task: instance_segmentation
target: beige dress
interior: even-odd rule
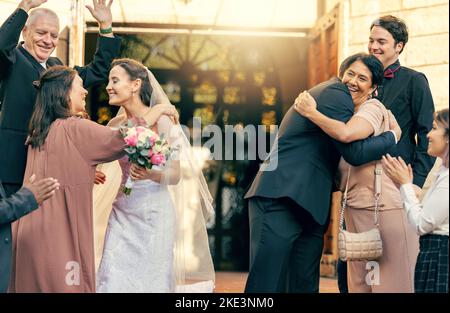
[[[95,292],[95,276],[93,230],[92,196],[95,168],[97,164],[114,160],[124,156],[124,142],[119,132],[97,124],[91,121],[78,118],[58,119],[52,125],[44,145],[37,149],[29,147],[26,169],[24,179],[26,180],[34,173],[37,179],[44,177],[52,177],[57,178],[61,186],[54,196],[43,203],[39,209],[19,220],[13,226],[14,245],[13,256],[13,270],[10,291],[14,292]]]
[[[380,230],[383,244],[383,256],[375,263],[369,263],[365,261],[348,261],[348,284],[349,292],[413,292],[415,264],[419,249],[418,238],[413,227],[408,223],[400,193],[394,183],[383,172],[382,177],[381,205],[379,217]],[[363,232],[374,228],[374,189],[375,177],[374,173],[376,162],[372,162],[361,166],[351,168],[348,191],[348,208],[345,213],[346,228],[351,232]],[[383,117],[387,110],[377,99],[371,99],[362,104],[355,116],[366,119],[372,126],[374,130],[374,135],[380,135],[384,130]],[[341,190],[344,191],[346,186],[349,164],[341,159],[339,170],[341,177]]]

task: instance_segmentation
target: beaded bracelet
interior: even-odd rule
[[[110,28],[102,29],[100,28],[99,32],[101,33],[99,34],[108,34],[113,32],[112,27],[108,27]]]

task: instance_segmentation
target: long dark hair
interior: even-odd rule
[[[53,66],[43,73],[39,81],[35,85],[38,89],[37,98],[34,111],[31,118],[29,126],[29,137],[27,143],[31,145],[33,148],[37,148],[44,144],[51,125],[56,119],[63,118],[67,118],[71,116],[69,101],[69,95],[73,81],[77,74],[77,72],[71,68],[64,66]]]
[[[118,66],[122,67],[127,73],[130,77],[131,80],[141,79],[142,82],[139,94],[141,100],[146,106],[150,106],[151,97],[153,90],[149,80],[147,68],[141,63],[135,60],[127,58],[123,58],[119,59],[112,60],[111,68]]]
[[[384,73],[384,69],[383,65],[375,56],[365,53],[357,53],[346,58],[341,64],[339,70],[339,77],[342,79],[346,70],[356,61],[360,61],[368,68],[371,73],[372,87],[375,85],[379,86],[382,82]]]

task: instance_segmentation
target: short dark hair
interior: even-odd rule
[[[373,21],[370,27],[370,31],[375,26],[379,26],[387,30],[393,37],[395,41],[395,44],[402,42],[403,44],[402,50],[399,52],[401,53],[404,47],[408,41],[408,29],[405,22],[401,19],[395,16],[391,15],[385,15]]]
[[[342,79],[346,70],[356,61],[361,61],[368,68],[371,73],[372,86],[377,85],[377,86],[381,84],[383,79],[384,73],[384,67],[382,63],[375,56],[365,53],[357,53],[346,58],[341,64],[339,70],[339,77]]]
[[[122,67],[127,73],[130,77],[131,80],[141,79],[142,82],[141,87],[139,94],[141,100],[146,106],[150,106],[152,91],[153,93],[153,89],[150,83],[147,68],[141,63],[135,60],[128,58],[122,58],[116,59],[111,63],[111,68],[118,66]]]
[[[55,120],[61,118],[67,118],[71,116],[69,101],[69,94],[71,90],[73,82],[77,74],[75,70],[69,67],[59,65],[51,67],[43,73],[39,81],[35,85],[38,89],[36,102],[34,111],[29,124],[29,138],[27,142],[34,148],[37,148],[44,144],[49,131],[50,127]]]

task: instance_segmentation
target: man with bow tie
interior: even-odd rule
[[[397,145],[400,155],[407,163],[412,165],[414,173],[414,183],[418,188],[422,188],[428,174],[434,164],[435,159],[427,154],[428,142],[426,135],[431,130],[434,116],[434,103],[427,79],[424,74],[400,65],[399,56],[408,41],[408,32],[407,27],[403,21],[396,17],[389,15],[381,17],[373,22],[370,28],[370,34],[368,48],[369,52],[378,58],[384,65],[385,73],[382,85],[379,89],[377,98],[394,114],[402,130],[402,137]]]
[[[377,19],[371,24],[368,47],[369,53],[381,60],[385,70],[382,85],[378,86],[377,97],[394,115],[402,130],[402,136],[397,145],[399,154],[407,164],[412,164],[414,175],[414,184],[416,193],[420,193],[427,176],[434,164],[436,159],[427,154],[428,143],[427,134],[432,127],[434,112],[434,103],[427,79],[424,74],[400,65],[399,58],[408,40],[408,29],[403,20],[391,15],[386,15]],[[346,263],[338,262],[339,290],[346,293]]]

